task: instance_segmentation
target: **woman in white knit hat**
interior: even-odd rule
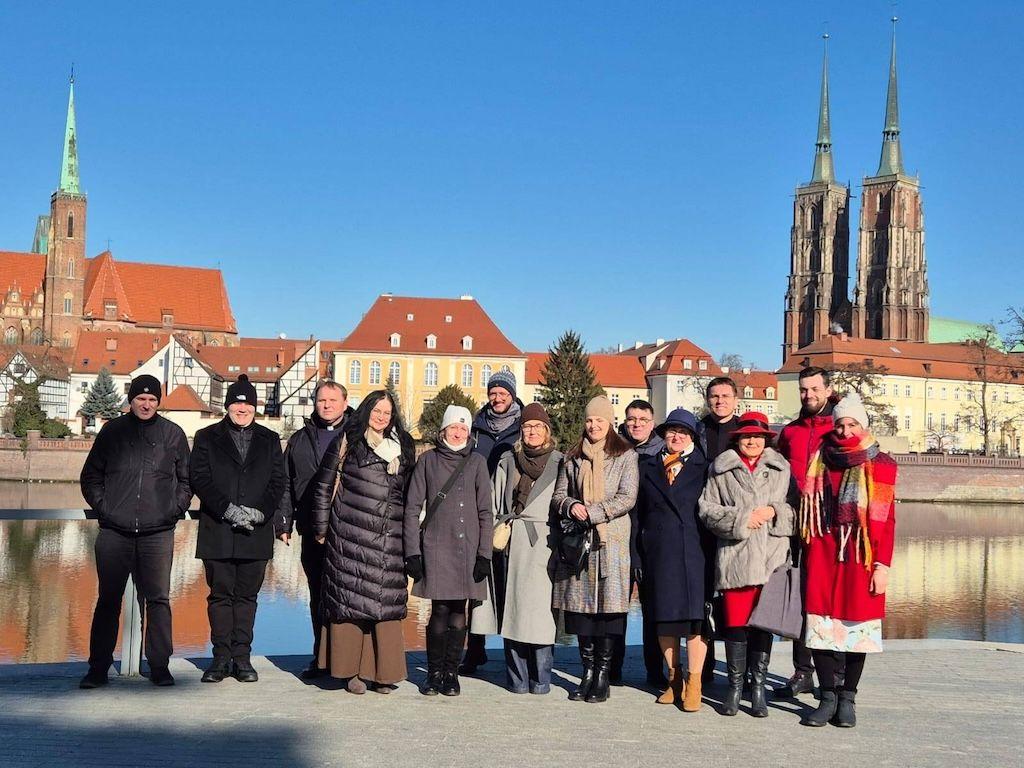
[[[422,692],[426,695],[442,694],[452,696],[459,694],[458,667],[467,633],[466,613],[467,601],[484,598],[492,551],[493,533],[492,491],[486,460],[473,450],[470,433],[473,418],[467,408],[451,405],[445,411],[435,449],[425,452],[416,464],[408,490],[405,510],[404,541],[407,574],[414,580],[413,595],[431,600],[431,614],[426,633],[428,665],[428,676]]]

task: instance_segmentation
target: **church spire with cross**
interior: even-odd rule
[[[77,138],[74,95],[74,72],[72,68],[69,87],[69,94],[59,187],[59,191],[75,194],[80,194],[80,185],[77,146]]]
[[[818,123],[818,128],[812,177],[811,182],[835,182],[832,150],[830,124],[830,117],[828,71],[828,42],[829,36],[826,32],[823,36],[824,42],[824,48]]]

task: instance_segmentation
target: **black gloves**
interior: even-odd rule
[[[422,557],[418,555],[405,558],[405,574],[416,582],[422,580],[424,572]]]
[[[481,582],[491,573],[491,561],[481,556],[477,556],[476,559],[473,571],[473,580],[477,583]]]

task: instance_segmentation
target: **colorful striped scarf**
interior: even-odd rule
[[[842,439],[830,432],[809,465],[800,508],[800,532],[806,543],[813,537],[829,534],[836,528],[839,533],[839,561],[843,563],[849,541],[855,536],[855,558],[869,571],[873,566],[873,554],[869,533],[870,523],[886,523],[895,497],[895,472],[887,466],[880,466],[875,460],[881,452],[877,442],[868,432],[859,437]],[[829,469],[842,470],[840,486],[835,497],[830,486]]]

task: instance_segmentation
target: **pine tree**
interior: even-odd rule
[[[389,394],[395,405],[396,413],[395,412],[396,419],[400,421],[407,429],[410,425],[406,424],[402,412],[400,397],[393,380],[391,376],[388,376],[385,385],[385,391]]]
[[[545,406],[552,421],[552,431],[560,446],[567,449],[578,441],[583,428],[586,405],[595,396],[604,394],[603,388],[597,383],[595,374],[579,335],[570,329],[564,333],[550,350],[542,372],[544,384],[539,391],[540,402]]]
[[[102,368],[89,391],[81,408],[81,414],[91,417],[99,417],[105,419],[110,419],[118,416],[121,412],[122,397],[118,392],[112,377],[107,368]]]
[[[439,391],[435,397],[424,409],[419,421],[419,428],[421,439],[432,441],[437,439],[445,410],[450,405],[465,406],[473,415],[476,411],[478,406],[459,386],[452,384],[446,386]]]
[[[14,435],[18,437],[25,437],[29,430],[42,430],[47,418],[40,404],[39,388],[44,380],[40,379],[32,383],[20,381],[12,386],[7,420]]]

